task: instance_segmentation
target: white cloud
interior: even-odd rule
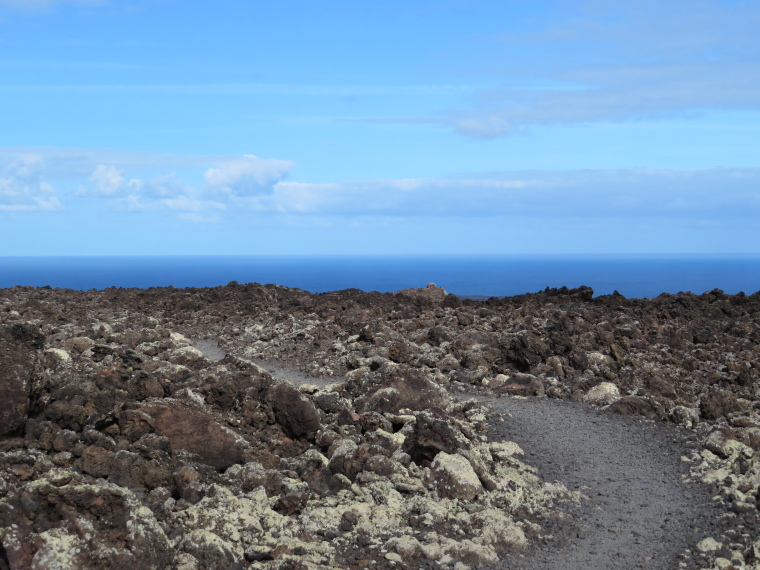
[[[114,167],[101,164],[97,166],[90,177],[90,181],[93,183],[99,194],[106,196],[112,196],[119,190],[124,182],[123,172]]]
[[[26,153],[18,156],[6,165],[0,177],[0,211],[45,211],[62,209],[62,204],[55,195],[55,189],[45,178],[44,160],[40,155]]]
[[[270,192],[273,185],[279,181],[294,167],[295,163],[288,161],[268,159],[262,159],[253,155],[244,155],[242,158],[224,162],[206,170],[204,178],[207,186],[212,191],[233,196],[254,196]]]
[[[502,172],[443,177],[359,180],[316,183],[283,179],[294,163],[246,156],[241,158],[189,157],[101,151],[41,149],[14,154],[0,147],[0,212],[60,209],[62,200],[68,209],[92,208],[139,212],[166,212],[185,220],[206,222],[272,213],[314,222],[322,218],[340,219],[347,223],[352,219],[465,218],[503,216],[545,218],[617,219],[622,220],[649,218],[712,221],[752,220],[760,218],[760,168],[722,168],[699,170],[650,170],[646,169]],[[74,192],[83,183],[91,189],[83,194]],[[168,157],[162,169],[162,156]]]
[[[276,183],[273,194],[238,200],[235,204],[252,210],[308,215],[415,217],[430,216],[482,217],[507,216],[614,218],[627,219],[649,217],[720,219],[747,219],[760,215],[760,169],[660,170],[625,170],[530,171],[487,175],[467,178],[430,178],[391,180],[374,180],[316,184],[285,182]]]
[[[165,210],[173,212],[184,219],[189,219],[184,214],[195,213],[206,221],[217,218],[227,207],[225,202],[273,191],[273,187],[295,164],[289,161],[261,159],[251,155],[223,159],[218,156],[189,156],[102,149],[34,148],[0,147],[0,174],[0,211],[42,210],[60,207],[60,201],[50,199],[54,189],[47,179],[70,188],[69,205],[73,207],[90,197],[100,197],[100,206],[122,211],[145,212]],[[172,170],[176,168],[194,179],[189,183]]]

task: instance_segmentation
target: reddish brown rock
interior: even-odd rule
[[[162,398],[164,395],[164,388],[159,379],[152,375],[146,374],[145,372],[139,371],[131,378],[127,384],[127,389],[130,396],[139,401],[145,400],[151,398]]]
[[[81,470],[95,477],[107,477],[110,473],[113,467],[114,461],[114,453],[110,452],[103,448],[94,445],[86,447],[82,453],[83,466]]]
[[[198,407],[175,400],[164,400],[146,404],[140,409],[153,419],[155,433],[168,438],[173,450],[183,450],[194,454],[203,462],[221,471],[243,461],[243,452],[249,445],[231,430],[214,419],[212,415]]]
[[[127,438],[131,441],[136,441],[145,435],[153,431],[154,421],[150,415],[140,410],[128,410],[121,413],[119,421],[119,426],[121,435]]]
[[[725,417],[729,414],[741,410],[741,406],[734,395],[721,391],[715,390],[702,395],[700,402],[700,413],[703,418],[709,420],[715,420],[721,417]]]
[[[423,410],[435,407],[446,409],[449,405],[450,399],[445,389],[435,382],[426,374],[416,369],[405,367],[387,374],[380,372],[376,373],[378,385],[374,392],[368,396],[357,399],[357,410],[362,411],[372,411],[382,413],[395,413],[404,408],[412,410]]]
[[[32,388],[35,362],[35,353],[34,344],[38,342],[32,328],[21,325],[17,325],[4,331],[0,331],[0,394],[2,394],[2,405],[0,405],[0,436],[10,433],[22,427],[27,418]]]
[[[292,437],[313,437],[321,427],[321,422],[319,413],[313,403],[302,394],[292,385],[288,383],[281,383],[270,388],[266,395],[266,400],[272,410],[277,421],[282,427],[286,434]]]
[[[627,396],[618,400],[607,408],[610,411],[623,415],[637,415],[645,417],[652,420],[660,418],[661,413],[656,404],[649,400],[638,396]]]

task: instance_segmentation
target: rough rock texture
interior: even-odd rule
[[[289,436],[294,437],[309,436],[313,437],[321,427],[320,417],[315,405],[304,396],[294,387],[287,383],[281,383],[271,388],[267,393],[266,399],[274,414],[275,418]]]
[[[614,403],[620,399],[620,393],[617,385],[611,382],[602,382],[589,390],[582,398],[584,402],[595,405],[606,405]]]
[[[167,438],[172,449],[185,451],[197,456],[200,461],[222,471],[232,466],[243,462],[243,453],[248,446],[247,442],[228,427],[216,420],[212,415],[193,403],[187,404],[171,399],[163,399],[150,402],[139,409],[147,415],[146,421],[153,432]]]
[[[0,331],[0,394],[2,394],[2,405],[0,405],[0,436],[13,432],[23,426],[26,420],[32,394],[36,352],[42,345],[42,337],[33,327],[25,324],[15,324]]]
[[[742,517],[744,530],[692,546],[704,567],[750,567],[760,561],[760,543],[754,533],[760,487],[760,317],[760,295],[682,294],[637,301],[614,295],[595,298],[590,288],[547,290],[536,294],[483,301],[459,299],[434,286],[385,294],[351,290],[315,295],[285,287],[234,284],[219,288],[77,291],[17,287],[0,291],[0,388],[8,403],[0,412],[0,568],[41,566],[68,568],[109,567],[139,566],[139,559],[177,568],[230,567],[279,568],[439,567],[497,564],[547,536],[545,529],[570,519],[561,513],[579,497],[539,478],[507,441],[488,442],[485,433],[494,420],[493,412],[475,401],[454,402],[449,394],[476,389],[503,396],[533,396],[589,402],[614,413],[676,423],[700,437],[704,448],[692,458],[694,476],[716,485],[716,503]],[[296,369],[309,377],[308,385],[289,384],[283,376]]]
[[[451,455],[445,452],[440,452],[436,456],[431,466],[430,477],[440,496],[450,498],[457,498],[471,500],[475,498],[483,489],[478,476],[467,458],[459,455]]]

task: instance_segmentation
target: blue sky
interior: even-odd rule
[[[435,1],[179,0],[0,0],[0,255],[480,253],[760,253],[760,0],[441,0]]]

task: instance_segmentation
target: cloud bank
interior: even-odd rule
[[[298,214],[359,216],[368,215],[417,217],[426,216],[483,217],[503,216],[607,218],[641,218],[746,219],[760,216],[760,169],[656,170],[617,170],[533,171],[489,174],[470,178],[432,178],[358,181],[327,184],[281,182],[275,185],[273,193],[250,200],[252,209]]]
[[[113,212],[164,212],[189,222],[206,222],[266,215],[288,215],[314,220],[325,219],[453,217],[470,218],[515,217],[609,219],[686,219],[698,222],[742,220],[749,224],[760,218],[760,168],[720,168],[696,170],[640,169],[494,172],[460,176],[342,181],[313,183],[286,179],[296,167],[292,161],[260,158],[251,154],[240,157],[174,157],[165,164],[153,156],[111,151],[110,161],[106,151],[77,153],[72,149],[45,149],[13,155],[8,149],[0,149],[0,211],[15,212],[65,209],[71,212],[94,207]],[[170,166],[177,167],[176,171],[165,171]]]

